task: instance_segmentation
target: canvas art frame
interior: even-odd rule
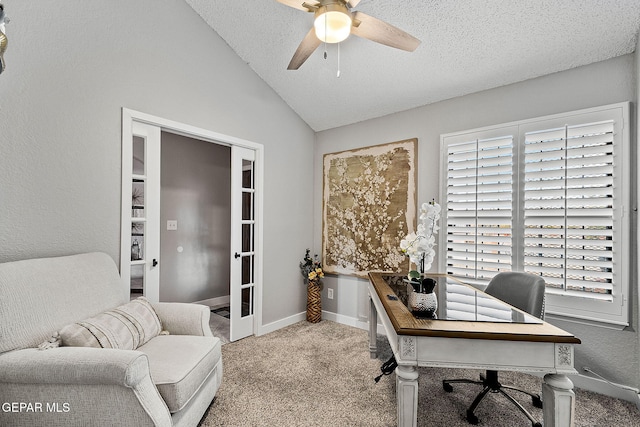
[[[323,158],[323,175],[322,252],[323,267],[326,273],[351,275],[366,278],[369,271],[380,271],[399,272],[408,271],[409,260],[400,250],[400,241],[409,233],[415,231],[417,206],[417,138],[394,142],[327,154]]]

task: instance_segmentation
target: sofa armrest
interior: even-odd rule
[[[174,335],[213,336],[209,325],[210,313],[209,307],[200,304],[186,303],[162,303],[151,303],[163,325],[163,329]]]
[[[140,351],[75,347],[60,347],[46,350],[30,349],[18,350],[0,354],[0,402],[9,402],[0,413],[0,425],[43,425],[52,426],[89,425],[108,422],[118,425],[169,427],[173,424],[167,407],[151,378],[148,357]],[[30,405],[26,410],[20,405]]]

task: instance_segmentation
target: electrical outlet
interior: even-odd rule
[[[328,295],[328,299],[333,299],[334,295],[333,294],[333,290],[332,288],[328,288],[327,291]]]
[[[167,230],[177,230],[178,226],[177,220],[167,220]]]

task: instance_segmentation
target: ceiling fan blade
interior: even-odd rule
[[[316,37],[314,28],[312,28],[307,34],[298,47],[291,60],[287,68],[289,70],[297,70],[309,57],[317,48],[322,42]]]
[[[319,4],[318,1],[310,0],[306,1],[302,0],[276,0],[279,2],[290,7],[298,9],[307,12],[311,11],[302,4],[306,3],[308,5],[312,6],[316,6]]]
[[[350,8],[354,8],[358,5],[361,0],[348,0],[347,3],[348,7]]]
[[[353,12],[354,21],[361,21],[358,26],[354,25],[351,29],[351,33],[364,38],[392,47],[412,52],[418,47],[421,42],[416,38],[405,32],[383,21],[360,12]]]

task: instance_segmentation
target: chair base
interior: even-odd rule
[[[485,376],[480,374],[480,381],[476,381],[467,379],[463,379],[443,380],[443,389],[447,392],[453,392],[452,383],[464,383],[477,384],[483,386],[483,390],[478,394],[471,405],[466,412],[466,418],[469,423],[475,425],[479,423],[479,419],[474,413],[477,407],[489,392],[502,394],[522,412],[531,422],[533,427],[542,427],[542,424],[536,420],[524,407],[503,389],[517,391],[529,395],[532,399],[532,403],[535,407],[542,408],[542,401],[539,394],[532,393],[510,386],[501,385],[498,379],[498,372],[487,370]]]

